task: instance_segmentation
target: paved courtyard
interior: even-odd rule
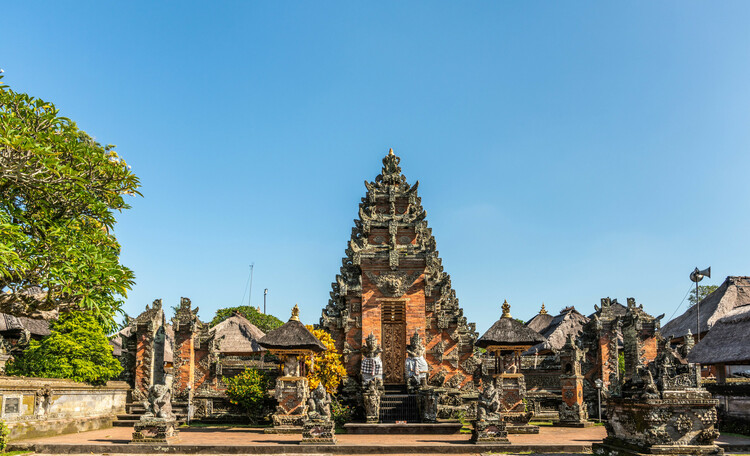
[[[195,428],[184,427],[180,429],[180,444],[189,445],[285,445],[299,443],[301,434],[265,434],[262,429],[241,427],[199,427]],[[345,434],[337,434],[338,444],[367,446],[394,445],[423,446],[456,445],[469,444],[470,434],[424,435],[395,434],[391,435]],[[578,445],[599,442],[607,435],[603,426],[598,426],[580,429],[551,427],[541,427],[539,435],[528,434],[509,435],[512,444],[552,444],[556,445],[573,444]],[[130,440],[133,431],[132,427],[114,427],[106,429],[30,440],[24,442],[36,442],[70,444],[127,444]]]
[[[179,446],[202,446],[200,454],[204,456],[211,454],[210,447],[236,447],[232,454],[252,454],[256,455],[267,453],[279,454],[279,450],[273,450],[274,447],[285,446],[281,454],[305,454],[306,448],[296,446],[302,436],[295,434],[264,434],[263,429],[242,427],[218,427],[207,427],[181,428]],[[370,447],[366,449],[351,451],[360,454],[365,453],[369,456],[381,454],[395,455],[383,447],[399,447],[406,454],[425,456],[446,454],[446,446],[452,447],[451,454],[475,455],[484,452],[469,443],[470,434],[436,435],[424,435],[394,434],[390,435],[338,434],[338,446]],[[100,430],[15,442],[20,444],[33,443],[64,447],[75,446],[62,451],[46,450],[51,453],[84,454],[106,454],[110,451],[121,456],[127,455],[127,447],[133,430],[129,427],[115,427]],[[549,453],[560,453],[559,448],[566,446],[588,446],[603,439],[607,435],[603,426],[597,426],[583,429],[542,426],[538,435],[508,435],[512,445],[532,445],[540,449],[534,452],[543,455],[543,447],[549,446]],[[737,445],[750,445],[750,437],[727,435],[720,438],[717,443]],[[248,450],[244,453],[242,446],[247,446]],[[502,453],[502,447],[496,450]],[[326,454],[318,451],[317,455]],[[415,451],[415,447],[423,449]]]

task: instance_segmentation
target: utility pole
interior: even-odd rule
[[[250,264],[250,276],[249,291],[248,302],[248,306],[251,307],[251,303],[252,289],[253,278],[254,262]]]
[[[263,313],[266,314],[267,314],[266,309],[266,300],[268,292],[268,290],[266,287],[264,290],[264,300]]]

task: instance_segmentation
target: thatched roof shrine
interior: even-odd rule
[[[540,312],[524,324],[533,330],[541,333],[545,329],[549,326],[552,321],[554,317],[547,312],[547,311],[543,302]]]
[[[271,350],[310,350],[316,352],[320,352],[327,349],[299,320],[299,309],[296,304],[292,311],[292,315],[289,321],[280,327],[269,332],[258,341],[260,346]]]
[[[215,339],[218,343],[218,352],[222,354],[242,354],[259,352],[265,349],[259,344],[259,340],[265,336],[263,332],[239,313],[235,314],[219,323],[210,330]]]
[[[744,276],[729,276],[715,291],[704,298],[700,303],[700,333],[704,333],[710,330],[714,324],[737,307],[750,304],[750,277]],[[665,337],[683,337],[689,330],[696,335],[697,318],[698,306],[692,306],[683,314],[664,325],[661,330],[661,334]]]
[[[530,347],[546,340],[542,335],[511,317],[510,312],[510,306],[506,300],[502,307],[503,313],[500,319],[492,325],[492,327],[479,338],[475,344],[477,346],[483,348],[494,346],[521,347],[525,346]]]
[[[526,354],[533,354],[534,350],[540,352],[547,350],[559,351],[564,346],[571,335],[576,339],[582,331],[582,327],[590,320],[578,312],[573,306],[563,308],[559,314],[551,318],[549,324],[541,330],[534,329],[538,332],[546,339],[545,342],[538,344],[531,348]]]
[[[746,341],[750,333],[750,303],[733,309],[715,323],[709,332],[704,337],[691,351],[688,356],[688,361],[703,364],[742,364],[750,362],[750,344]]]

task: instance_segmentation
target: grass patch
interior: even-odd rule
[[[529,423],[530,425],[543,426],[553,426],[553,422],[551,421],[530,421]]]
[[[30,451],[11,451],[9,452],[0,452],[0,456],[15,456],[32,454],[32,452]]]
[[[257,428],[261,429],[268,428],[274,426],[271,424],[241,424],[219,423],[197,422],[192,422],[189,424],[184,423],[179,426],[181,428]]]

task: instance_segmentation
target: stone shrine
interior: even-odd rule
[[[262,346],[281,358],[284,372],[275,380],[274,396],[278,404],[275,412],[272,416],[274,427],[273,431],[279,433],[299,432],[308,417],[308,400],[310,396],[306,374],[305,358],[327,349],[299,320],[299,308],[295,304],[289,321],[280,327],[270,331],[257,342]]]
[[[559,408],[559,419],[556,425],[568,427],[586,427],[594,425],[588,419],[587,408],[583,400],[583,382],[584,378],[581,372],[581,363],[585,352],[577,345],[573,335],[570,335],[566,343],[561,350],[559,355],[561,367],[561,391],[562,401]]]
[[[508,433],[539,433],[539,427],[528,424],[534,412],[526,409],[526,388],[524,375],[521,371],[521,354],[532,346],[544,341],[543,336],[511,317],[509,304],[506,300],[502,306],[502,317],[492,325],[488,331],[477,340],[476,345],[485,349],[493,356],[494,366],[493,373],[487,381],[494,384],[493,387],[498,389],[504,419],[508,424]]]
[[[626,362],[625,381],[619,393],[608,400],[607,407],[607,436],[602,444],[593,444],[594,454],[604,456],[630,456],[646,454],[677,455],[720,455],[724,452],[714,442],[719,433],[716,427],[718,401],[712,398],[710,393],[701,386],[700,365],[689,363],[663,340],[658,343],[655,361],[645,362],[643,358],[643,333],[653,321],[633,299],[629,299],[625,315],[620,319],[623,337],[623,347]]]
[[[346,367],[350,383],[344,390],[357,391],[361,384],[354,379],[358,376],[366,337],[371,334],[382,343],[383,382],[387,385],[405,385],[406,347],[410,336],[416,332],[425,341],[428,385],[439,387],[473,389],[474,374],[480,362],[474,355],[473,344],[477,336],[474,325],[467,322],[451,284],[450,276],[444,270],[416,188],[419,184],[409,185],[399,166],[400,160],[391,149],[384,159],[382,171],[373,182],[365,182],[367,192],[359,206],[359,217],[355,222],[340,273],[333,284],[330,301],[322,313],[320,325],[332,335]]]

